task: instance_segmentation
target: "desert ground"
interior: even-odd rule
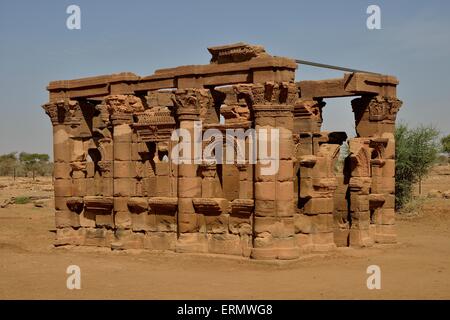
[[[165,252],[112,251],[98,248],[55,248],[52,244],[55,234],[52,207],[53,203],[51,178],[39,178],[34,182],[30,179],[4,177],[0,179],[0,217],[0,299],[450,299],[450,196],[446,191],[450,191],[450,166],[435,167],[432,173],[422,184],[422,194],[409,211],[397,216],[398,244],[363,249],[341,248],[329,254],[308,255],[296,261],[277,263],[208,255],[181,254]],[[81,290],[69,290],[66,286],[66,268],[73,264],[81,267]],[[368,276],[366,272],[368,265],[378,265],[381,269],[381,290],[369,290],[366,285]],[[24,197],[31,201],[24,204]]]

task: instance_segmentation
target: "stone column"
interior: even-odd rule
[[[351,101],[353,111],[355,115],[356,130],[358,137],[387,137],[395,133],[395,125],[396,115],[402,105],[402,101],[394,97],[374,96],[362,96]]]
[[[200,111],[209,103],[213,103],[208,89],[180,89],[175,92],[174,102],[177,109],[177,113],[179,124],[179,128],[185,130],[190,133],[192,143],[190,159],[186,159],[188,163],[180,163],[178,166],[178,189],[177,193],[178,199],[178,238],[176,247],[176,251],[181,252],[207,252],[208,248],[205,233],[199,233],[199,223],[193,203],[193,198],[201,197],[201,177],[197,175],[198,164],[194,163],[194,129],[195,121],[200,121]],[[179,155],[171,155],[175,157]]]
[[[131,126],[133,123],[133,114],[144,110],[141,100],[137,97],[130,95],[112,95],[104,99],[107,106],[113,128],[113,181],[114,225],[116,229],[116,238],[118,241],[112,244],[113,248],[139,248],[143,247],[143,234],[133,234],[131,214],[128,204],[130,198],[136,196],[136,176],[132,153],[132,149],[133,131]]]
[[[74,244],[82,245],[83,241],[76,229],[80,226],[80,214],[83,209],[83,203],[79,201],[70,201],[73,194],[71,173],[72,169],[71,164],[72,146],[70,128],[70,110],[77,105],[77,101],[62,100],[43,105],[44,110],[50,118],[53,126],[53,150],[54,170],[53,174],[54,180],[55,208],[55,223],[57,230],[56,240],[55,245]]]
[[[251,182],[249,178],[249,165],[247,164],[238,164],[237,167],[239,171],[239,199],[250,199],[252,198],[251,193],[252,189]]]
[[[79,202],[84,202],[84,198],[87,194],[87,182],[86,178],[87,168],[88,141],[91,135],[83,130],[83,126],[81,126],[82,117],[82,113],[79,105],[76,102],[71,109],[71,116],[69,122],[69,129],[71,140],[71,159],[70,163],[71,167],[72,187],[72,201]],[[84,209],[80,216],[80,225],[83,227],[96,227],[95,214],[88,213],[85,209]]]
[[[396,115],[402,104],[400,100],[394,97],[388,96],[363,96],[363,97],[352,100],[352,105],[355,115],[357,135],[361,137],[370,137],[372,142],[376,144],[383,143],[383,152],[377,151],[379,159],[374,162],[375,176],[372,172],[372,202],[378,202],[380,205],[376,211],[375,222],[376,226],[374,236],[376,242],[387,243],[392,243],[396,241],[396,234],[394,225],[395,219],[395,139],[394,139]]]
[[[114,156],[113,167],[113,173],[114,179],[113,186],[114,206],[115,214],[114,219],[116,227],[122,229],[129,229],[131,226],[131,217],[127,205],[129,198],[135,195],[135,184],[134,180],[131,176],[131,145],[132,129],[129,127],[132,122],[132,115],[123,113],[112,114],[111,118],[114,129],[113,130],[113,152]]]
[[[236,159],[234,164],[223,165],[224,170],[228,166],[234,166],[237,170],[239,181],[237,186],[235,182],[231,187],[238,191],[231,203],[228,225],[229,233],[228,238],[233,239],[230,243],[230,251],[239,252],[246,257],[250,257],[253,245],[253,229],[254,195],[253,174],[254,164],[249,163],[249,159],[251,150],[251,143],[256,144],[249,137],[245,139],[245,143],[241,147],[244,149],[238,148],[236,144],[238,141],[234,135],[226,130],[233,129],[243,130],[244,133],[249,133],[248,129],[252,127],[252,121],[249,107],[243,97],[238,98],[233,88],[221,89],[226,93],[226,97],[220,105],[220,112],[224,118],[223,131],[226,137],[227,148],[231,143],[237,148],[233,148],[234,158]],[[237,162],[238,155],[246,161]],[[227,181],[223,180],[224,188]]]
[[[279,167],[274,174],[263,174],[258,151],[257,164],[255,168],[255,207],[253,247],[251,257],[257,259],[296,259],[300,254],[294,238],[294,218],[293,153],[293,139],[292,135],[293,123],[293,103],[298,95],[294,83],[265,83],[267,84],[241,85],[236,87],[238,94],[244,95],[254,113],[256,134],[262,129],[267,129],[268,135],[273,135],[276,129],[279,133],[278,145],[279,149],[278,158],[271,158],[279,163]],[[270,143],[273,136],[266,141],[258,141],[258,149],[262,148],[260,143]],[[275,155],[268,145],[269,155]]]
[[[103,156],[102,160],[98,162],[99,169],[101,176],[100,184],[98,186],[97,192],[103,196],[108,197],[112,197],[113,195],[114,182],[113,175],[113,160],[114,156],[113,147],[113,140],[108,138],[104,138],[99,140],[100,147],[103,151],[102,156]]]
[[[349,145],[351,168],[351,177],[349,182],[350,200],[350,233],[349,242],[350,246],[369,246],[373,244],[373,240],[370,235],[370,221],[369,198],[372,183],[370,161],[369,140],[362,138],[354,138],[349,140]]]
[[[70,163],[71,157],[71,145],[69,129],[67,122],[69,119],[69,101],[57,101],[59,102],[50,103],[43,105],[44,110],[50,118],[53,126],[53,155],[54,167],[53,172],[55,191],[55,222],[57,228],[76,227],[80,227],[78,213],[70,210],[67,206],[67,202],[72,195],[72,179],[70,175],[71,169]]]
[[[334,197],[337,186],[337,180],[334,173],[334,164],[339,152],[339,144],[346,138],[345,134],[324,132],[320,134],[316,133],[312,135],[311,154],[306,154],[298,156],[300,171],[300,189],[297,208],[299,213],[295,216],[296,237],[298,244],[303,252],[312,251],[327,251],[335,248],[333,225]]]
[[[107,105],[103,103],[96,106],[98,112],[100,113],[98,121],[99,123],[98,128],[102,133],[103,137],[98,140],[98,148],[101,155],[101,161],[97,162],[101,176],[95,187],[95,195],[100,195],[108,197],[113,197],[113,167],[114,151],[113,147],[112,124],[110,121],[110,117]]]

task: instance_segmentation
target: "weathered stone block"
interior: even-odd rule
[[[161,176],[168,176],[170,173],[170,163],[168,162],[161,162],[159,163],[155,163],[156,175]]]
[[[183,165],[179,165],[178,168],[179,177],[196,177],[198,168],[198,165],[194,164],[181,164]]]
[[[114,236],[112,231],[101,228],[85,228],[85,239],[83,245],[90,246],[94,246],[103,247],[110,246],[111,240],[112,240]]]
[[[275,183],[276,191],[276,199],[282,201],[293,201],[293,192],[294,188],[293,181],[287,181],[283,182],[277,182]],[[271,199],[266,199],[269,200]]]
[[[181,211],[178,217],[178,231],[181,233],[191,233],[196,232],[198,231],[198,227],[197,214],[193,213],[194,214],[189,214],[185,213],[181,214]]]
[[[97,227],[105,227],[114,228],[114,222],[113,215],[111,214],[96,214],[95,217],[95,222]]]
[[[131,144],[129,143],[125,143],[115,142],[114,145],[114,160],[117,161],[130,161],[132,160],[131,153]]]
[[[270,166],[266,164],[264,164],[264,165],[259,162],[258,161],[255,165],[255,181],[258,182],[273,182],[276,180],[276,176],[274,173],[273,175],[263,174],[262,168],[267,168]]]
[[[204,253],[208,252],[208,244],[206,234],[194,233],[181,233],[177,241],[175,251],[181,253],[185,252],[194,253]]]
[[[294,218],[263,217],[255,217],[254,224],[254,231],[256,235],[260,234],[269,233],[274,237],[280,238],[281,237],[288,237],[294,235]]]
[[[133,177],[132,172],[132,167],[135,166],[133,161],[114,161],[113,167],[114,169],[114,178],[129,178]]]
[[[75,227],[79,227],[80,225],[79,216],[78,214],[67,209],[63,210],[56,210],[55,213],[55,222],[56,228]]]
[[[349,229],[339,228],[335,228],[334,231],[334,243],[335,243],[337,247],[347,247],[349,244],[349,237],[350,231]]]
[[[136,195],[136,180],[132,178],[115,178],[114,181],[114,197],[128,197]]]
[[[374,242],[372,238],[370,236],[370,232],[369,228],[365,229],[355,229],[351,228],[350,231],[349,240],[350,246],[355,247],[365,247],[372,246]]]
[[[352,212],[351,215],[351,228],[354,229],[362,229],[367,230],[369,229],[370,219],[370,212],[368,211],[359,211],[357,212]]]
[[[90,211],[84,210],[83,211],[79,216],[80,224],[83,227],[90,227],[95,228],[96,224],[96,222],[95,213]]]
[[[176,216],[171,214],[156,214],[155,216],[155,220],[156,230],[162,232],[176,232],[177,230],[177,225]]]
[[[382,208],[378,210],[376,216],[376,224],[381,225],[391,225],[395,224],[395,209],[391,208],[392,209],[388,209]]]
[[[241,245],[241,240],[238,235],[226,234],[207,234],[208,250],[209,253],[225,254],[234,255],[243,255],[243,251]]]
[[[179,178],[178,185],[178,193],[180,197],[185,198],[190,198],[201,197],[201,178],[199,177],[188,178],[182,177],[183,178]]]
[[[144,238],[144,248],[151,250],[171,250],[171,251],[175,250],[177,238],[176,232],[146,232]]]
[[[115,232],[115,237],[114,242],[111,243],[111,249],[117,249],[121,250],[126,249],[144,249],[144,233],[140,232],[134,232],[129,229],[117,229]]]
[[[230,215],[229,218],[229,232],[233,234],[246,235],[251,235],[252,233],[252,221],[251,216],[249,217],[242,217]]]
[[[255,185],[255,198],[258,200],[275,200],[275,182],[256,182]]]
[[[172,194],[170,180],[171,179],[167,176],[157,176],[156,179],[156,196],[163,197],[163,196],[167,196]],[[186,190],[185,188],[182,190]]]
[[[116,211],[114,217],[114,222],[116,227],[119,228],[128,229],[132,227],[132,224],[131,215],[129,211]]]
[[[312,215],[314,215],[324,213],[332,213],[334,210],[334,199],[332,198],[310,198],[306,203],[304,209],[305,207],[305,214]]]
[[[87,186],[87,182],[86,179],[82,178],[80,179],[72,179],[72,189],[71,193],[73,196],[77,196],[81,197],[86,195]]]
[[[354,212],[364,211],[368,211],[369,209],[369,196],[365,195],[351,194],[350,201],[350,210]]]
[[[127,124],[120,124],[122,125],[118,125],[114,126],[114,142],[117,143],[130,143],[132,140],[132,131],[131,127]]]
[[[296,214],[295,217],[295,233],[302,233],[306,234],[313,233],[321,233],[325,232],[328,233],[333,231],[334,227],[334,220],[332,214],[321,214],[310,216],[311,215]]]
[[[70,174],[71,170],[71,167],[69,163],[65,162],[55,162],[53,166],[53,175],[55,179],[69,179],[71,178]]]
[[[279,200],[275,201],[276,208],[275,215],[279,217],[292,217],[295,209],[294,210],[295,206],[294,200]]]
[[[255,200],[255,216],[276,216],[276,202],[273,200]]]
[[[299,249],[296,245],[296,240],[294,236],[287,236],[289,237],[284,237],[276,239],[277,251],[277,259],[284,260],[291,260],[296,259],[298,258],[300,254],[300,250]]]
[[[148,223],[147,224],[148,216],[149,216],[147,211],[142,211],[144,212],[135,213],[131,213],[131,227],[133,231],[145,231],[150,230]]]
[[[78,229],[74,229],[70,227],[65,227],[67,228],[58,228],[56,231],[56,238],[54,244],[55,246],[66,245],[83,245],[85,240],[85,230],[82,228]]]
[[[54,183],[55,197],[68,197],[72,195],[72,180],[68,179],[55,179]]]

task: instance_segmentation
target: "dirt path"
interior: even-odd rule
[[[242,259],[170,253],[126,252],[113,252],[101,249],[86,250],[53,248],[53,218],[50,201],[44,208],[37,208],[33,204],[15,205],[0,209],[0,299],[133,299],[319,299],[323,298],[346,299],[450,299],[450,199],[430,199],[425,202],[422,216],[408,219],[403,217],[398,221],[399,245],[366,249],[340,249],[330,255],[307,257],[299,261],[277,264]],[[66,285],[66,267],[73,264],[81,266],[81,290],[67,290]],[[368,290],[366,284],[368,266],[374,264],[381,267],[381,290]]]

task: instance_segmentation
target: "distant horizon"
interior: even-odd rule
[[[433,125],[444,135],[450,134],[450,109],[447,104],[450,99],[450,45],[448,38],[450,23],[445,14],[450,8],[450,2],[437,0],[423,3],[354,0],[343,3],[322,0],[312,3],[305,1],[259,1],[257,5],[248,2],[174,1],[170,3],[137,1],[126,3],[51,0],[31,3],[24,1],[0,2],[0,103],[3,113],[0,123],[0,155],[12,152],[47,153],[52,157],[52,125],[41,106],[49,100],[46,87],[50,81],[74,79],[123,72],[132,72],[140,76],[150,75],[156,70],[184,65],[209,63],[210,57],[207,47],[241,42],[263,46],[269,54],[382,73],[396,76],[400,82],[397,95],[404,102],[396,121],[412,127],[420,125]],[[323,130],[346,131],[349,136],[354,135],[354,121],[349,98],[326,99]],[[296,80],[314,80],[341,77],[344,72],[299,65]],[[81,7],[81,30],[70,30],[66,28],[67,8],[71,3]],[[367,8],[371,4],[377,4],[381,10],[381,30],[370,30],[366,28]]]

